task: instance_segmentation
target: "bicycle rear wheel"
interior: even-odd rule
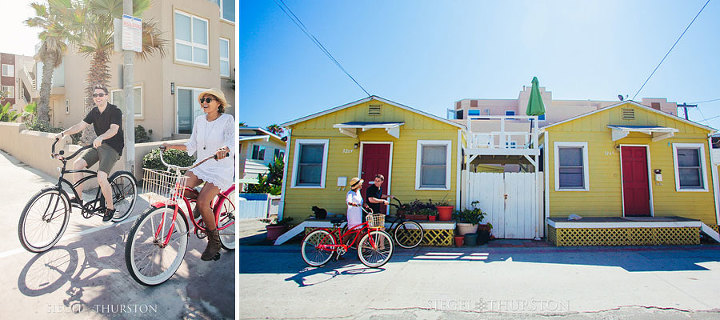
[[[130,274],[138,283],[149,286],[161,284],[173,276],[182,263],[187,248],[188,238],[188,227],[185,216],[178,211],[176,221],[172,220],[174,207],[161,207],[157,208],[151,207],[133,225],[128,236],[125,251],[126,266]],[[173,227],[168,244],[164,245],[169,229]]]
[[[116,211],[112,220],[114,222],[118,222],[126,219],[132,211],[136,202],[137,194],[137,183],[133,175],[125,171],[119,171],[114,173],[110,179],[112,194],[113,204]]]
[[[390,235],[383,231],[379,230],[368,232],[360,241],[358,248],[358,256],[362,263],[371,268],[377,268],[382,266],[390,260],[393,252],[394,246]]]
[[[33,196],[22,211],[18,226],[18,236],[22,245],[26,250],[37,253],[46,251],[55,245],[59,240],[65,231],[69,222],[69,217],[71,210],[69,200],[66,195],[58,188],[53,187],[43,189]]]
[[[236,245],[235,220],[235,209],[234,200],[236,196],[236,192],[234,191],[226,197],[220,197],[216,206],[219,207],[219,215],[217,227],[219,231],[222,247],[228,250],[234,250]]]
[[[326,264],[333,256],[334,250],[329,248],[321,248],[322,245],[335,245],[337,240],[326,230],[320,229],[312,232],[303,239],[301,247],[302,258],[308,265],[316,267]]]
[[[424,231],[422,227],[419,223],[414,221],[409,220],[403,222],[396,227],[393,234],[395,240],[397,244],[403,248],[408,249],[414,248],[418,246],[421,242],[424,236]]]

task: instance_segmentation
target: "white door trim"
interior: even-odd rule
[[[649,206],[650,210],[650,216],[654,218],[654,206],[652,184],[652,174],[650,154],[650,150],[649,145],[637,144],[619,144],[620,163],[621,175],[620,174],[621,193],[622,197],[621,198],[622,209],[623,217],[625,217],[624,196],[624,182],[623,178],[622,151],[622,147],[626,146],[631,147],[645,147],[646,151],[646,156],[648,175]]]
[[[362,171],[364,148],[364,144],[389,144],[390,146],[389,154],[388,171],[388,175],[385,183],[387,191],[386,190],[387,194],[391,194],[392,165],[393,159],[393,141],[360,141],[360,151],[359,158],[358,173],[357,177],[362,179]],[[389,204],[386,208],[386,212],[389,212]]]

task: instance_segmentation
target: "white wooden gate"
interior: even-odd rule
[[[540,210],[538,181],[543,181],[533,173],[476,173],[463,171],[463,179],[462,200],[463,208],[472,208],[472,202],[478,201],[476,206],[487,213],[483,221],[490,222],[493,226],[492,234],[497,238],[518,239],[531,239],[542,236],[543,230],[540,217]]]

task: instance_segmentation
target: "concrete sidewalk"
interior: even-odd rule
[[[199,257],[207,242],[190,235],[187,253],[176,275],[165,283],[155,287],[146,287],[137,283],[130,277],[125,264],[125,243],[128,231],[139,214],[147,208],[148,204],[138,196],[134,211],[128,219],[119,223],[104,223],[99,216],[84,220],[76,208],[72,212],[68,229],[54,248],[44,253],[34,254],[23,250],[17,236],[18,221],[25,204],[33,195],[44,187],[53,185],[57,180],[19,162],[7,153],[0,151],[0,174],[3,178],[3,185],[0,190],[0,211],[4,215],[6,223],[0,224],[0,269],[3,275],[0,279],[0,318],[45,319],[138,319],[183,318],[201,319],[234,318],[234,298],[235,252],[222,251],[221,260],[213,262],[202,262]]]
[[[308,267],[301,258],[299,243],[280,246],[245,245],[240,247],[240,318],[310,318],[323,317],[347,319],[477,319],[536,318],[589,319],[598,318],[627,319],[720,318],[720,245],[669,247],[529,247],[521,246],[445,248],[425,247],[408,250],[397,248],[390,262],[380,269],[369,269],[360,263],[355,251],[351,250],[343,261],[332,261],[320,269]],[[512,246],[514,241],[503,241]]]

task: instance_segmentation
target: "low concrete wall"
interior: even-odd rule
[[[57,168],[61,166],[61,161],[50,158],[51,148],[55,134],[26,130],[24,124],[12,123],[0,123],[0,149],[6,152],[22,162],[53,177],[59,177],[59,171]],[[142,177],[142,158],[153,149],[159,147],[162,143],[167,142],[173,144],[185,143],[188,140],[174,140],[170,141],[165,141],[141,143],[135,144],[135,166],[134,175],[139,181]],[[81,147],[74,145],[68,145],[69,137],[57,145],[65,150],[67,156]],[[113,168],[113,172],[120,170],[125,170],[126,151],[123,154]],[[86,188],[92,187],[96,186],[95,182],[87,182]],[[97,170],[98,165],[96,163],[90,170]],[[71,166],[70,162],[67,167]]]

